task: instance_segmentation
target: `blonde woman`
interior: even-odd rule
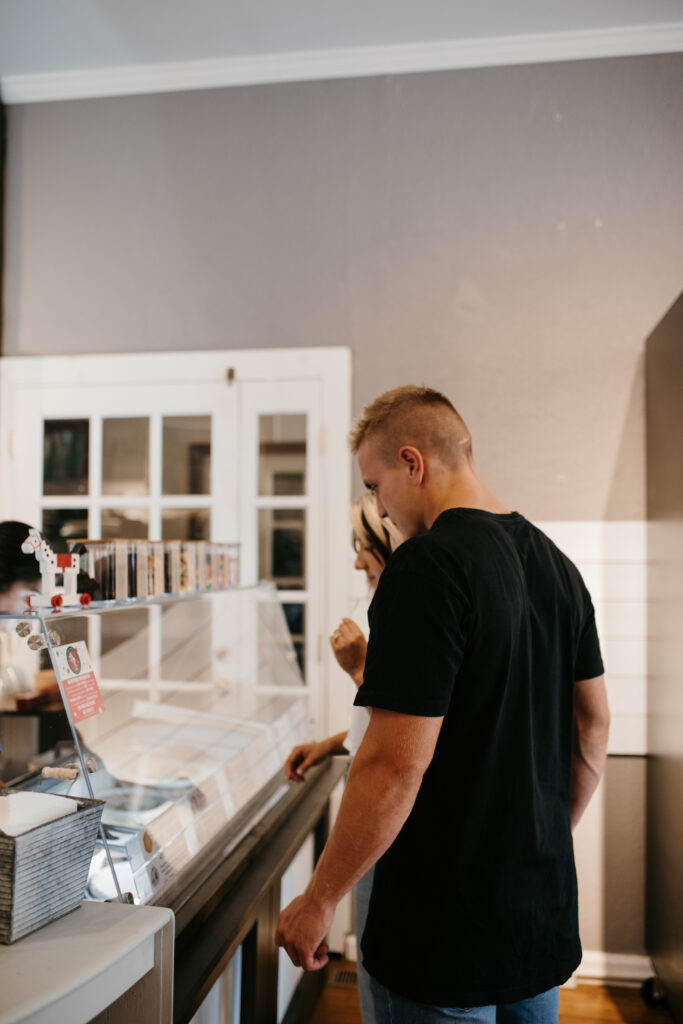
[[[366,494],[351,506],[352,542],[357,555],[353,567],[365,573],[370,588],[373,593],[392,553],[404,538],[391,521],[379,515],[374,494]],[[286,775],[291,781],[304,782],[306,770],[331,756],[349,754],[352,758],[361,742],[369,721],[369,711],[365,708],[353,706],[350,729],[320,741],[297,746],[290,753],[285,766]],[[367,645],[363,632],[353,620],[344,618],[330,637],[330,643],[337,662],[359,687],[362,683]],[[356,934],[360,941],[365,925],[372,884],[373,868],[354,886],[354,899]],[[375,1019],[369,984],[369,977],[359,961],[357,970],[360,1003],[363,1024],[374,1024]]]

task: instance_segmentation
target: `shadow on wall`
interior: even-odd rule
[[[612,755],[608,760],[603,783],[604,792],[603,813],[603,947],[606,952],[620,954],[644,954],[645,884],[645,757]],[[620,441],[615,461],[604,518],[610,520],[623,518],[623,508],[629,506],[629,496],[634,488],[628,478],[634,464],[634,452],[640,452],[639,464],[644,467],[644,424],[645,360],[642,354],[635,365]]]
[[[645,930],[646,912],[646,832],[648,793],[648,762],[645,756],[613,755],[609,758],[603,784],[603,905],[602,914],[604,951],[616,954],[644,954],[646,950]],[[644,475],[647,468],[645,439],[646,395],[646,356],[645,347],[635,366],[604,517],[608,520],[621,519],[633,487],[633,481],[628,479],[634,465],[642,465]],[[677,307],[683,323],[683,296],[666,315],[661,323],[667,322]],[[655,328],[647,343],[649,347],[662,324]],[[647,640],[646,636],[634,636],[632,641]],[[634,553],[634,562],[640,559],[640,553]]]
[[[603,815],[603,947],[606,953],[624,955],[645,955],[645,832],[646,810],[646,757],[613,755],[608,758],[603,784],[604,792]]]
[[[647,856],[647,946],[677,1021],[683,1021],[683,815],[683,644],[681,634],[683,615],[683,293],[646,340],[647,494],[648,522],[648,683]]]
[[[645,356],[643,352],[638,358],[634,368],[622,431],[603,517],[607,520],[618,520],[623,518],[623,509],[632,507],[633,482],[631,478],[633,473],[633,465],[642,466],[641,472],[643,479],[645,474],[645,439],[644,435],[645,411]],[[605,385],[609,388],[609,380]]]

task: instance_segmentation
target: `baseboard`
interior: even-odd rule
[[[620,954],[598,951],[584,950],[582,961],[573,978],[578,981],[593,981],[638,984],[655,974],[650,958],[646,955]]]

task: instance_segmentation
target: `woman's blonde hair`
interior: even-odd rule
[[[386,565],[392,552],[403,542],[404,538],[402,534],[394,524],[387,518],[379,515],[376,499],[374,493],[368,493],[351,505],[350,516],[353,532],[353,541],[357,539],[361,546],[370,548]]]

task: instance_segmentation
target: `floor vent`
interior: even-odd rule
[[[333,971],[331,976],[327,981],[327,985],[338,987],[355,987],[357,984],[357,973],[354,969],[338,968]]]

